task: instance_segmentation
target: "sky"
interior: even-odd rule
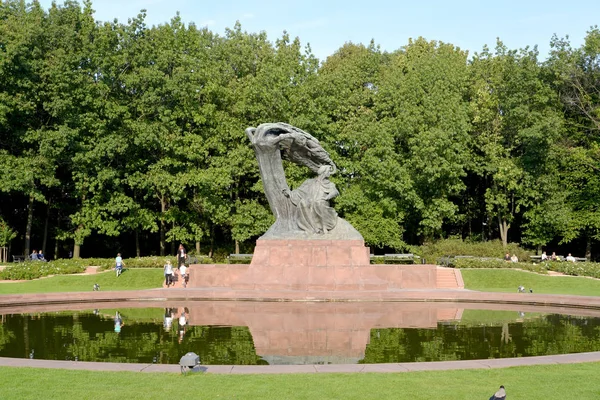
[[[510,50],[538,45],[542,61],[547,56],[552,35],[569,36],[572,46],[580,47],[590,27],[600,23],[600,0],[512,0],[496,1],[458,0],[393,1],[382,0],[360,1],[322,0],[318,1],[261,0],[251,1],[229,0],[93,0],[96,20],[111,21],[116,18],[123,23],[137,15],[142,8],[147,10],[146,22],[148,26],[167,23],[178,12],[185,23],[193,22],[199,27],[207,27],[212,31],[221,35],[239,21],[244,31],[251,32],[265,31],[272,42],[286,31],[293,37],[299,37],[303,45],[309,43],[314,54],[322,61],[347,42],[368,44],[372,39],[385,51],[394,51],[406,45],[409,39],[421,36],[429,40],[437,40],[452,44],[471,53],[480,52],[484,45],[494,48],[499,37]],[[53,0],[40,0],[41,5],[48,9]]]

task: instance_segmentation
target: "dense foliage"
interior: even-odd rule
[[[11,242],[13,255],[42,247],[50,258],[123,252],[125,256],[174,253],[174,246],[181,242],[200,253],[231,246],[227,251],[250,252],[253,240],[274,222],[262,190],[255,158],[243,130],[267,121],[286,121],[317,136],[340,169],[333,179],[342,193],[335,201],[336,210],[362,233],[368,246],[399,251],[455,235],[475,241],[500,238],[504,244],[522,242],[538,247],[573,242],[589,257],[600,236],[600,30],[591,28],[582,47],[574,49],[566,39],[553,38],[549,59],[540,62],[536,47],[510,51],[499,40],[494,50],[486,48],[472,56],[451,44],[417,38],[388,53],[375,46],[347,43],[323,62],[285,33],[273,42],[263,33],[247,33],[237,24],[222,35],[182,22],[178,15],[163,25],[147,27],[144,13],[126,22],[95,22],[91,2],[66,1],[45,11],[38,3],[9,0],[0,3],[0,215],[20,236]],[[290,185],[297,187],[308,173],[290,164],[287,168]]]

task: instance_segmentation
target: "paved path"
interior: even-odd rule
[[[392,373],[422,371],[431,371],[465,369],[486,369],[533,365],[564,364],[587,362],[600,362],[600,352],[574,354],[516,358],[462,361],[419,362],[411,363],[365,364],[294,365],[263,365],[259,366],[237,365],[209,365],[196,367],[194,371],[216,374],[276,374],[299,373],[356,373],[379,372]],[[0,357],[0,366],[13,367],[25,367],[104,371],[159,372],[180,373],[180,365],[119,363],[89,362],[21,359]]]

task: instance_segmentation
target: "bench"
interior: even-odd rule
[[[211,258],[206,255],[190,256],[188,254],[187,263],[190,264],[198,264],[200,260],[208,260]]]
[[[493,260],[494,261],[505,261],[501,258],[493,257],[482,257],[462,255],[458,255],[460,256],[446,256],[442,257],[438,260],[438,264],[447,267],[454,264],[452,263],[457,259],[471,259],[485,261]]]
[[[254,254],[230,254],[227,258],[227,263],[229,264],[233,264],[238,262],[241,263],[250,263],[252,259],[253,255]]]
[[[371,261],[374,261],[383,259],[384,263],[415,263],[415,259],[416,260],[421,263],[425,263],[423,259],[413,254],[386,254],[382,256],[380,255],[370,255]]]
[[[534,255],[529,258],[533,261],[542,261],[542,256],[540,255]],[[558,256],[558,255],[555,257],[558,259],[553,261],[566,261],[564,256]],[[552,261],[551,256],[547,256],[547,259],[543,261]]]
[[[578,257],[573,257],[576,263],[577,262],[586,262],[587,260],[586,258]],[[566,262],[566,259],[565,260]]]
[[[13,258],[13,262],[18,263],[23,262],[29,259],[29,257],[24,255],[13,255],[12,258]]]

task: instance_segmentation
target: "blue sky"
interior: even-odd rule
[[[116,18],[123,22],[136,15],[142,9],[146,9],[148,26],[167,22],[179,11],[184,22],[194,22],[198,26],[206,26],[215,33],[223,34],[226,27],[232,27],[238,19],[244,30],[251,32],[266,31],[271,42],[281,36],[284,29],[293,37],[298,36],[303,44],[310,43],[313,53],[322,60],[333,53],[347,41],[368,44],[372,38],[385,51],[393,51],[407,44],[409,38],[424,37],[429,40],[439,40],[453,44],[472,53],[480,51],[485,44],[494,48],[497,36],[511,49],[537,45],[542,59],[546,57],[552,35],[569,36],[574,47],[581,45],[589,27],[600,23],[600,0],[559,1],[553,0],[521,0],[487,1],[465,0],[446,1],[436,0],[391,1],[375,0],[370,1],[310,0],[298,1],[278,0],[245,1],[233,0],[94,0],[93,7],[96,11],[96,19],[104,21]],[[46,8],[50,6],[52,0],[40,0],[41,4]]]

